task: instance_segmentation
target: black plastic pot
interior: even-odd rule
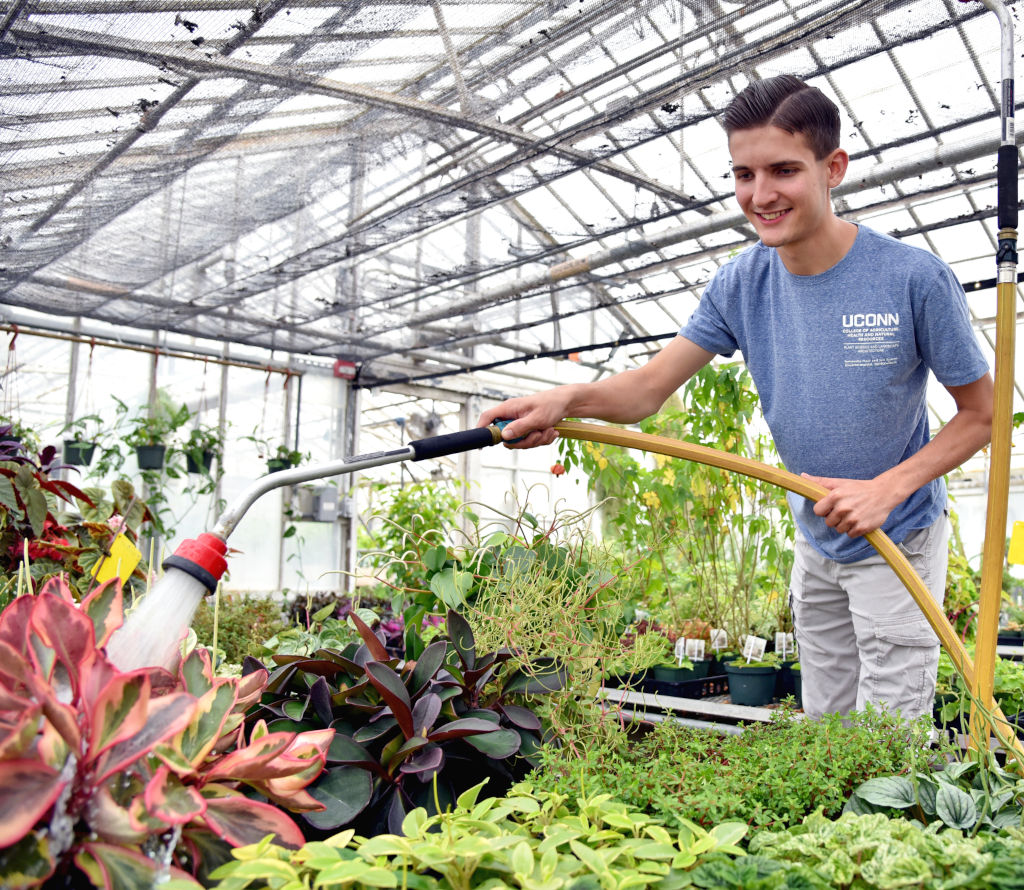
[[[659,665],[652,668],[648,674],[651,678],[659,681],[671,683],[703,678],[708,676],[711,662],[709,658],[700,660],[693,660],[692,667],[681,667],[673,665]]]
[[[737,667],[726,663],[725,668],[728,677],[730,698],[734,704],[754,706],[763,706],[773,702],[778,669],[774,666]]]
[[[136,447],[136,453],[139,470],[157,470],[163,467],[166,450],[166,446],[162,444],[155,445],[145,445]]]
[[[797,660],[793,659],[781,663],[776,679],[775,698],[782,699],[790,695],[795,695],[795,683],[794,672],[790,669]]]
[[[80,440],[63,440],[63,446],[62,457],[65,464],[77,466],[87,466],[91,463],[94,453],[96,447],[96,443]]]
[[[201,454],[201,462],[196,461],[192,454],[186,453],[186,469],[188,473],[209,473],[211,468],[214,455],[213,451],[204,450]]]

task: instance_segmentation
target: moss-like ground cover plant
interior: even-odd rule
[[[852,715],[847,726],[836,714],[814,722],[781,708],[769,723],[747,725],[741,735],[721,736],[708,730],[689,728],[667,721],[657,724],[652,731],[638,738],[623,732],[589,748],[581,757],[573,758],[564,750],[544,749],[541,767],[529,777],[535,786],[574,796],[584,789],[589,793],[610,792],[628,804],[646,809],[670,826],[678,816],[706,826],[737,819],[758,827],[794,825],[820,806],[827,816],[839,816],[853,790],[867,779],[901,773],[916,768],[925,770],[934,754],[927,746],[927,720],[910,728],[891,715],[870,710]]]

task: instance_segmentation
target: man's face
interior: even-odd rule
[[[798,256],[802,251],[814,249],[815,240],[833,219],[829,190],[840,183],[846,170],[847,155],[840,148],[822,160],[816,159],[803,134],[791,134],[773,125],[733,132],[729,140],[738,203],[765,246],[780,248],[780,253]]]

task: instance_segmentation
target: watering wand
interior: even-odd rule
[[[227,539],[250,506],[260,497],[271,490],[316,479],[322,479],[407,460],[417,461],[461,453],[502,442],[501,429],[504,423],[413,441],[398,449],[355,456],[350,459],[270,473],[252,482],[222,514],[211,531],[185,541],[163,563],[164,573],[112,637],[107,648],[108,656],[122,671],[157,665],[173,671],[180,660],[180,643],[189,628],[202,597],[215,591],[226,569]]]

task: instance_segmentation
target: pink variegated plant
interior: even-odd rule
[[[17,597],[0,615],[0,838],[0,886],[34,887],[76,868],[98,888],[149,887],[158,875],[194,887],[211,850],[255,842],[270,834],[286,846],[301,846],[303,834],[282,808],[298,812],[322,808],[304,789],[321,773],[334,731],[274,732],[258,722],[246,738],[243,723],[247,709],[259,700],[268,677],[264,670],[239,679],[216,677],[206,650],[195,650],[184,660],[176,677],[158,668],[121,672],[107,659],[103,647],[122,620],[121,589],[105,584],[77,605],[65,583],[53,579],[38,595]]]

